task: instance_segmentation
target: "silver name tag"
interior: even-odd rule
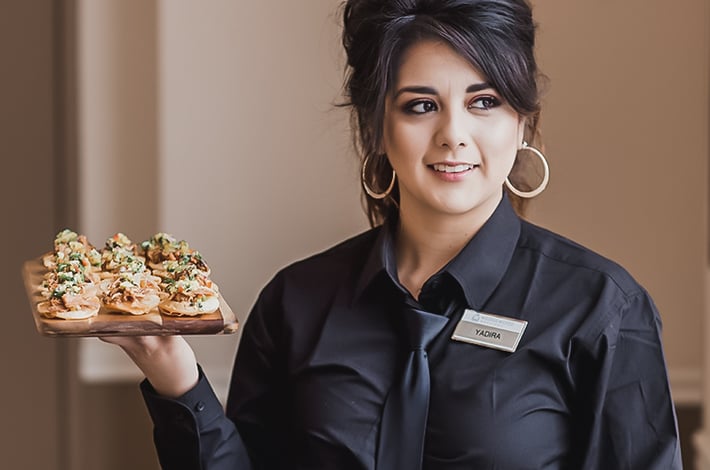
[[[524,332],[528,322],[493,314],[477,312],[471,309],[467,309],[453,332],[452,339],[482,346],[501,350],[511,352],[515,351]]]

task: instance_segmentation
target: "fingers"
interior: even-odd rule
[[[182,337],[176,336],[101,336],[100,339],[104,342],[117,345],[126,351],[132,358],[139,357],[148,357],[153,356],[157,353],[163,351],[163,352],[170,351],[179,341],[184,341]]]
[[[194,353],[184,337],[177,336],[117,336],[101,337],[102,341],[120,346],[143,373],[159,394],[172,398],[180,396],[193,387],[198,382],[198,369]]]
[[[151,336],[102,336],[98,338],[104,342],[117,345],[127,350],[152,349],[159,346],[160,341],[159,337]]]

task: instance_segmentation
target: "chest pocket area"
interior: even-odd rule
[[[533,469],[560,468],[570,447],[571,419],[567,398],[568,393],[550,365],[530,358],[525,350],[511,354],[470,345],[455,345],[455,349],[468,348],[468,351],[460,352],[443,367],[438,370],[432,383],[432,392],[427,439],[427,447],[437,459],[455,460],[477,468],[502,468]]]

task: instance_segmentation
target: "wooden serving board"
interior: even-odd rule
[[[110,311],[102,306],[98,314],[91,318],[79,320],[49,319],[38,313],[37,304],[44,300],[40,293],[41,284],[47,271],[40,258],[24,262],[22,273],[25,287],[31,306],[37,331],[46,336],[65,336],[80,337],[103,336],[170,335],[188,335],[231,334],[237,331],[238,323],[235,315],[222,296],[219,295],[220,308],[215,312],[192,317],[169,316],[160,313],[157,308],[144,315],[129,315]]]

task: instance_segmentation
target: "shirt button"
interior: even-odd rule
[[[200,401],[194,406],[195,411],[200,412],[204,410],[205,409],[205,405],[204,402]]]

